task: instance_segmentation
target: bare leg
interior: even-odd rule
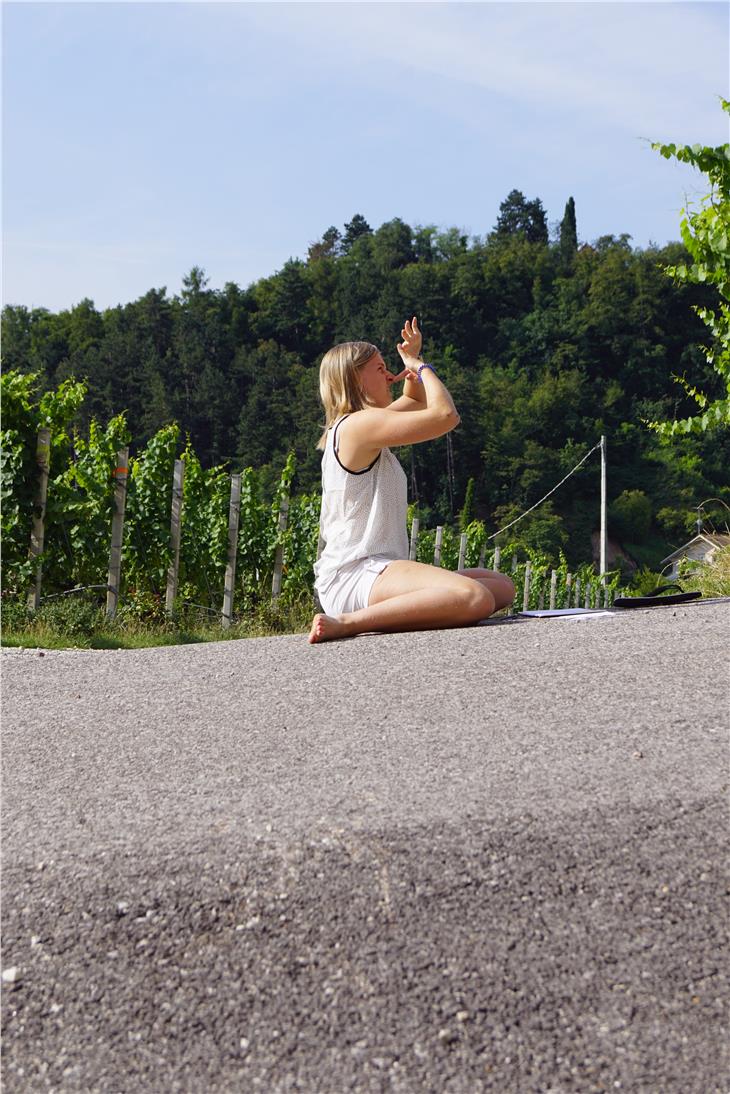
[[[513,603],[515,596],[515,587],[510,577],[506,574],[496,571],[474,568],[456,571],[461,575],[468,576],[480,581],[492,594],[495,600],[495,611],[507,607]]]
[[[310,642],[346,637],[369,631],[407,631],[468,625],[488,617],[495,611],[495,597],[483,582],[464,575],[415,562],[395,561],[380,574],[373,586],[368,607],[355,612],[335,617],[319,614],[314,617],[309,637]]]

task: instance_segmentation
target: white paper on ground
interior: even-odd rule
[[[612,616],[613,613],[602,609],[582,608],[569,608],[567,609],[554,609],[519,611],[518,615],[538,618],[553,617],[570,617],[574,618],[589,617],[596,617],[600,616],[607,617]]]
[[[614,619],[618,613],[596,609],[585,613],[568,617],[569,620],[574,622],[583,621],[591,621],[601,619]]]

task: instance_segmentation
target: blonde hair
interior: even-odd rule
[[[325,448],[327,432],[342,415],[363,409],[369,405],[360,383],[357,370],[380,351],[373,344],[362,341],[339,343],[324,354],[320,366],[319,382],[320,396],[325,412],[325,427],[316,447],[321,450]]]

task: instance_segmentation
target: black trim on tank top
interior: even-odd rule
[[[338,463],[343,470],[352,475],[361,475],[370,471],[380,458],[381,451],[367,467],[359,471],[353,471],[344,466],[339,458],[337,450],[337,431],[344,420],[351,415],[347,414],[340,419],[334,428],[333,439],[333,452]]]

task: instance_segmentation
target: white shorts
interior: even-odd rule
[[[367,607],[373,584],[378,576],[394,559],[382,556],[374,556],[364,559],[360,559],[341,568],[325,588],[316,590],[324,612],[329,615],[336,615],[353,612]]]

